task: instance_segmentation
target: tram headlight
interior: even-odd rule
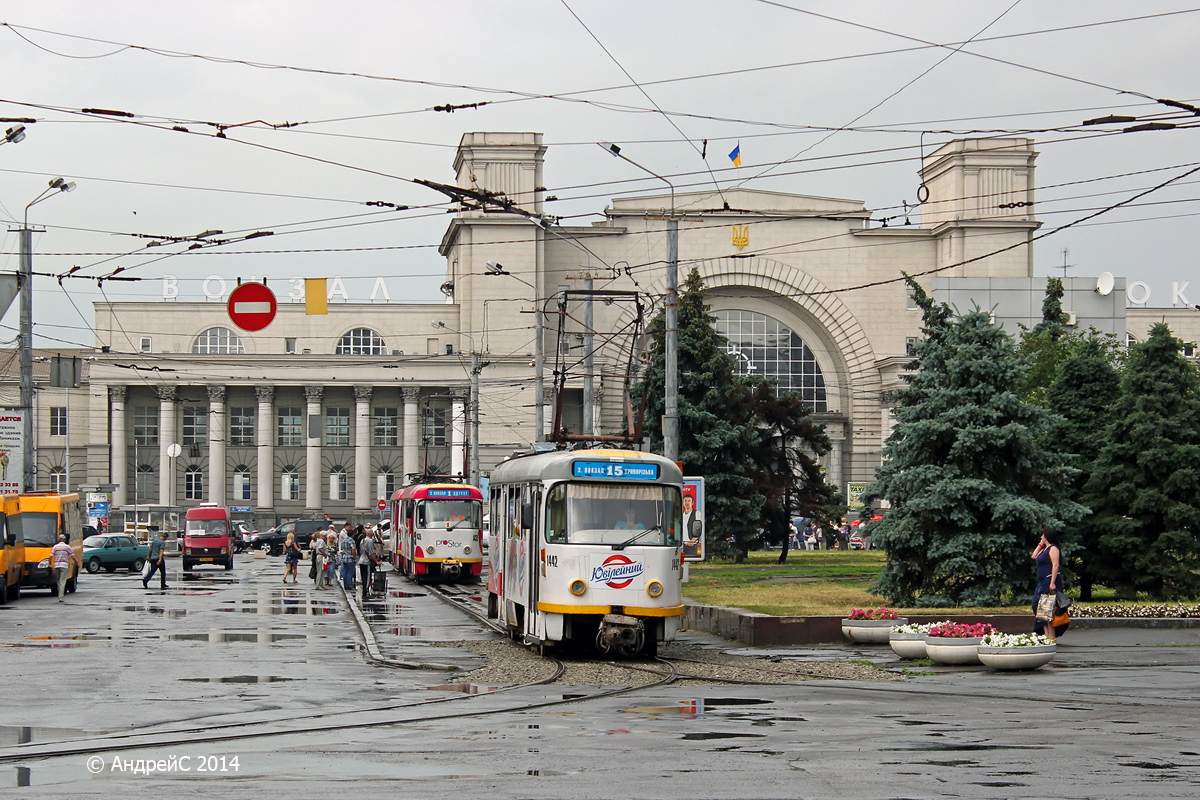
[[[647,583],[646,590],[649,596],[653,598],[657,598],[661,596],[664,590],[663,585],[658,580],[654,580]]]
[[[426,548],[426,552],[430,555],[433,555],[435,549],[433,545],[431,545]]]
[[[470,555],[472,551],[472,548],[468,545],[469,546],[465,546],[463,551],[465,555]]]
[[[586,583],[581,579],[577,578],[570,583],[570,592],[575,596],[582,596],[586,590]]]

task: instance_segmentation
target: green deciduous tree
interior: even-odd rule
[[[1045,449],[1037,442],[1049,419],[1046,410],[1022,400],[1016,390],[1024,376],[1011,337],[991,325],[989,315],[977,310],[953,320],[949,307],[933,302],[914,281],[908,282],[924,314],[924,341],[916,344],[916,354],[894,412],[896,425],[884,448],[884,461],[866,499],[887,499],[894,509],[873,527],[871,536],[887,550],[887,562],[875,589],[892,602],[921,605],[991,605],[1033,588],[1028,555],[1042,526],[1077,520],[1086,510],[1061,496],[1069,472],[1063,456]]]
[[[760,437],[759,445],[751,455],[756,471],[755,483],[764,496],[763,516],[765,529],[771,532],[771,539],[781,545],[779,563],[787,562],[789,523],[792,516],[802,516],[830,526],[845,513],[846,506],[837,490],[825,482],[820,470],[819,458],[830,451],[830,442],[823,426],[813,419],[811,409],[798,392],[777,392],[774,382],[759,379],[752,384],[751,411],[758,425]]]
[[[1122,381],[1122,393],[1086,489],[1087,499],[1095,514],[1091,523],[1096,537],[1095,572],[1099,581],[1116,589],[1121,597],[1132,597],[1141,590],[1158,599],[1200,596],[1200,404],[1200,375],[1181,353],[1182,345],[1165,323],[1155,324],[1147,340],[1131,348]]]

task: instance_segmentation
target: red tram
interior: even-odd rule
[[[483,494],[477,487],[456,483],[424,483],[407,486],[395,492],[390,499],[392,560],[396,569],[420,582],[436,579],[478,582],[482,571],[483,555]]]

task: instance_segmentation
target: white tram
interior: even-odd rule
[[[489,616],[504,622],[513,637],[543,648],[566,640],[593,641],[601,652],[654,655],[659,642],[674,639],[683,610],[681,590],[682,535],[682,476],[677,464],[653,454],[619,450],[577,450],[519,456],[499,464],[492,472],[489,491],[491,535],[488,584]]]

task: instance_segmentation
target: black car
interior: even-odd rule
[[[289,533],[294,534],[296,545],[303,547],[309,545],[313,534],[317,531],[327,528],[331,524],[321,518],[288,521],[267,531],[252,534],[248,541],[248,546],[252,549],[266,550],[274,556],[282,553]]]

